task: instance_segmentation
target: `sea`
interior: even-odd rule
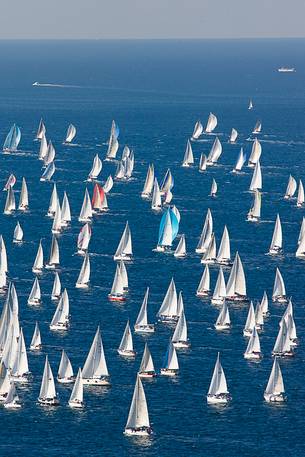
[[[16,176],[15,195],[18,200],[22,177],[26,178],[29,191],[29,213],[2,214],[7,192],[0,192],[0,230],[7,247],[10,280],[14,282],[18,293],[20,322],[29,348],[36,321],[40,326],[43,348],[38,354],[27,352],[32,379],[28,385],[16,385],[23,408],[17,411],[0,410],[1,437],[0,455],[4,457],[106,456],[177,457],[203,456],[226,457],[304,456],[305,336],[305,262],[295,258],[299,231],[305,210],[296,206],[296,200],[283,200],[290,173],[298,180],[305,178],[305,39],[261,40],[50,41],[0,41],[0,140],[2,144],[13,122],[21,128],[22,136],[17,154],[0,154],[0,183],[2,188],[11,172]],[[196,297],[196,290],[204,268],[195,250],[208,208],[212,211],[217,247],[226,224],[231,238],[231,256],[238,250],[245,269],[248,296],[256,303],[267,291],[271,310],[260,336],[263,359],[255,364],[243,358],[247,342],[242,333],[250,304],[229,305],[232,327],[230,332],[215,332],[214,325],[220,308]],[[159,375],[151,381],[143,381],[153,433],[148,439],[123,436],[138,369],[146,340],[151,351],[156,370],[160,370],[173,328],[157,323],[156,315],[172,277],[183,296],[191,348],[177,352],[181,371],[173,380]],[[85,182],[95,155],[105,158],[112,119],[120,128],[118,158],[126,144],[135,152],[134,172],[129,182],[116,182],[108,197],[109,212],[93,219],[90,246],[91,276],[89,290],[76,289],[75,284],[83,259],[76,254],[77,237],[82,225],[78,219],[86,187],[92,195],[93,184]],[[112,384],[110,388],[84,388],[84,410],[75,411],[67,406],[72,387],[56,384],[61,406],[54,408],[40,407],[37,402],[46,354],[56,377],[62,349],[66,351],[75,372],[83,365],[98,325],[101,329],[105,353]],[[47,260],[50,248],[52,220],[46,216],[54,181],[61,197],[67,191],[72,213],[72,226],[58,237],[60,252],[60,279],[70,298],[71,327],[65,333],[50,332],[49,325],[56,307],[50,297],[55,272],[45,270],[40,277],[42,305],[35,307],[26,304],[35,277],[31,270],[40,239]],[[149,163],[154,163],[156,176],[160,183],[168,167],[174,176],[173,201],[181,215],[179,233],[186,236],[187,256],[182,259],[155,252],[161,215],[150,210],[150,202],[140,198]],[[281,270],[288,295],[292,299],[299,342],[293,358],[280,360],[287,397],[287,403],[275,406],[264,403],[263,395],[273,363],[271,353],[286,305],[271,302],[276,266]],[[249,157],[253,141],[252,129],[259,118],[262,122],[262,133],[258,136],[262,146],[261,164],[263,177],[262,216],[260,224],[246,222],[247,214],[254,196],[248,191],[253,169],[246,168],[241,175],[231,174],[241,146]],[[126,303],[117,305],[107,300],[116,268],[113,256],[127,220],[131,228],[134,257],[128,266],[129,290]],[[125,360],[116,352],[128,319],[132,330],[147,286],[150,290],[148,309],[149,321],[156,324],[156,332],[148,337],[133,334],[136,359]],[[41,117],[45,122],[47,133],[56,150],[56,170],[51,183],[41,183],[42,163],[38,159],[39,142],[33,140]],[[227,407],[209,407],[205,401],[218,351],[233,400]],[[213,135],[205,135],[192,144],[196,164],[187,169],[181,166],[187,142],[198,119],[205,125],[210,111],[217,115],[218,124]],[[197,172],[200,154],[208,154],[217,134],[224,147],[218,165],[202,173]],[[281,216],[283,232],[283,254],[275,257],[267,256],[277,213]],[[69,123],[76,125],[77,134],[71,146],[62,145]],[[24,231],[24,242],[20,245],[13,244],[13,231],[18,220]],[[100,182],[116,172],[116,163],[104,162]],[[227,143],[232,126],[240,133],[235,145]],[[217,198],[208,197],[213,177],[218,183]],[[218,266],[211,268],[211,289],[215,286]],[[295,73],[278,73],[280,66],[296,67]],[[254,106],[253,110],[247,110],[250,98]],[[6,296],[3,292],[0,297],[2,307]],[[49,86],[32,86],[35,81]],[[230,269],[224,268],[226,281]]]

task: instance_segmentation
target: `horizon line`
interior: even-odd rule
[[[216,40],[220,41],[223,40],[231,41],[250,40],[300,40],[305,39],[305,36],[293,36],[285,37],[276,36],[272,37],[157,37],[115,37],[95,37],[97,38],[92,37],[80,38],[74,37],[70,38],[66,37],[59,37],[31,38],[14,37],[8,38],[0,38],[0,41],[182,41],[193,41]]]

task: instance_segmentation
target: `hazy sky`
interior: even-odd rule
[[[245,37],[305,37],[305,0],[110,0],[0,0],[0,38],[163,38],[219,38],[228,37],[232,38]]]

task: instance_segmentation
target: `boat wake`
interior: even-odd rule
[[[66,88],[80,88],[83,86],[73,85],[63,84],[45,83],[34,82],[32,85],[32,86],[39,87],[49,87]]]

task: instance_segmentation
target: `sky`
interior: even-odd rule
[[[82,39],[181,38],[261,38],[284,37],[305,37],[305,0],[0,0],[1,11],[0,18],[0,39]]]

